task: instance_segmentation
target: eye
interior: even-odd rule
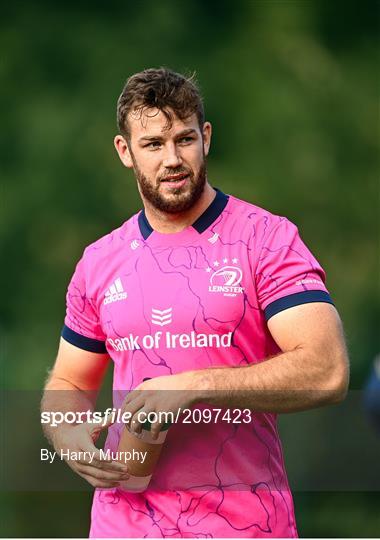
[[[185,136],[178,140],[182,143],[186,143],[185,144],[189,143],[194,140],[194,138],[190,136]]]
[[[145,145],[144,144],[144,148],[155,149],[160,147],[161,145],[162,144],[158,141],[153,141],[149,143]]]

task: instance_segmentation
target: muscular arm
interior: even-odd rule
[[[94,409],[97,395],[109,363],[109,355],[93,353],[77,348],[61,338],[56,362],[46,384],[41,405],[41,411],[81,412]],[[54,436],[60,427],[53,427],[48,424],[43,424],[43,430],[49,441],[53,443]]]
[[[127,397],[126,407],[133,415],[142,407],[145,411],[172,410],[188,407],[198,402],[227,407],[249,408],[255,411],[282,413],[303,410],[327,404],[336,403],[344,399],[348,384],[348,361],[340,319],[336,310],[330,303],[310,303],[290,308],[275,315],[268,321],[269,330],[282,352],[276,356],[250,366],[226,368],[209,368],[156,378],[142,383],[136,390],[147,390],[148,392],[134,392]],[[156,424],[151,431],[158,432],[161,424]],[[152,391],[165,390],[165,392],[149,392]]]
[[[58,355],[55,365],[46,385],[41,405],[42,412],[70,412],[77,413],[89,411],[93,411],[98,393],[110,360],[107,355],[94,353],[82,350],[61,339]],[[92,454],[94,458],[90,461],[88,457],[78,457],[67,461],[69,466],[93,486],[104,488],[116,487],[129,476],[125,465],[108,459],[102,459],[99,449],[94,445],[102,429],[108,427],[108,422],[100,424],[86,422],[75,424],[59,424],[56,428],[48,424],[43,424],[45,434],[57,452],[64,450],[70,450],[79,456]]]
[[[260,363],[245,367],[208,369],[198,373],[191,372],[194,379],[192,384],[196,385],[197,378],[204,400],[231,406],[247,406],[255,410],[282,413],[306,409],[329,403],[335,403],[344,399],[348,384],[348,361],[341,323],[337,312],[332,305],[325,303],[310,303],[291,308],[274,315],[268,322],[269,329],[275,341],[283,352],[276,356]]]

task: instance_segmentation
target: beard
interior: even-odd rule
[[[160,211],[173,214],[184,212],[193,207],[200,198],[205,188],[207,175],[205,159],[203,159],[200,169],[196,176],[191,170],[181,167],[167,172],[165,176],[168,176],[183,173],[189,174],[189,184],[182,187],[171,189],[170,194],[166,195],[160,192],[161,183],[159,178],[157,185],[147,179],[138,167],[134,160],[134,170],[141,194],[153,207]]]

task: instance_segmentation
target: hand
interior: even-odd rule
[[[96,423],[86,423],[75,425],[61,425],[54,434],[53,441],[55,450],[60,454],[61,450],[79,453],[79,459],[75,460],[64,458],[71,469],[86,480],[95,488],[111,488],[119,486],[121,481],[126,481],[129,477],[126,466],[110,459],[100,459],[100,451],[94,444],[98,438],[101,431],[109,427],[113,423],[109,420],[103,426],[103,421]]]
[[[167,422],[176,419],[178,411],[191,406],[196,402],[201,400],[200,372],[194,371],[174,375],[157,377],[145,381],[128,394],[123,404],[123,411],[128,411],[131,415],[131,419],[128,424],[131,430],[136,433],[140,433],[143,425],[149,413],[156,413],[157,421],[151,422],[151,433],[153,439],[157,439],[159,433],[163,425]],[[161,414],[161,422],[160,419],[160,413],[170,413],[167,415]]]

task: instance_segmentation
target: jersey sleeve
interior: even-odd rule
[[[334,304],[325,286],[325,272],[301,239],[296,226],[285,218],[280,218],[278,223],[264,240],[258,258],[255,277],[259,304],[265,315],[266,320],[279,312],[294,306],[312,302],[325,302]]]
[[[87,294],[85,263],[83,257],[78,263],[68,287],[66,298],[66,315],[62,332],[62,336],[65,340],[74,345],[89,352],[102,353],[106,353],[105,341],[106,337],[103,332],[101,326],[95,300]]]

